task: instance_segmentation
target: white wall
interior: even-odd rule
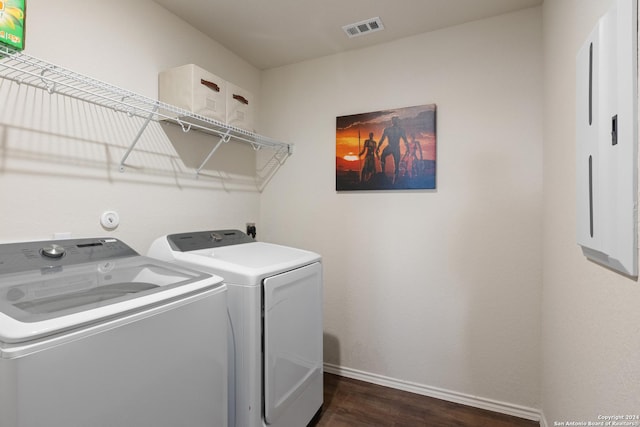
[[[75,237],[106,235],[120,237],[141,252],[145,252],[153,238],[166,233],[200,229],[233,227],[244,228],[244,222],[257,220],[259,211],[259,193],[246,186],[215,177],[194,178],[193,170],[184,166],[157,125],[145,134],[130,158],[130,166],[123,175],[116,170],[124,150],[133,140],[141,121],[88,105],[0,79],[0,201],[0,240],[49,239],[54,232],[70,232]],[[157,97],[157,75],[160,70],[187,63],[195,63],[253,92],[258,92],[260,71],[175,17],[150,0],[134,1],[117,0],[112,2],[63,0],[58,2],[37,1],[28,3],[26,53],[75,71],[152,98]],[[99,224],[100,213],[114,208],[121,216],[121,226],[114,232],[105,231]]]
[[[640,291],[637,280],[631,280],[586,260],[576,243],[575,232],[575,55],[598,20],[609,8],[612,1],[546,0],[543,7],[545,64],[544,73],[545,91],[544,114],[544,231],[543,250],[544,262],[543,317],[543,343],[542,408],[548,425],[569,421],[596,422],[599,415],[640,415],[640,311],[638,307]]]
[[[325,270],[325,360],[354,374],[377,376],[428,391],[436,388],[530,408],[538,408],[542,222],[542,59],[541,8],[535,8],[426,34],[367,49],[322,58],[263,72],[261,126],[266,134],[296,143],[294,153],[261,196],[260,238],[317,251],[323,255]],[[336,116],[431,103],[438,104],[438,187],[436,191],[335,193],[335,120]]]

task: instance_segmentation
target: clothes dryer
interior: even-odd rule
[[[320,255],[304,250],[268,243],[258,242],[238,230],[218,230],[166,235],[154,241],[148,253],[149,256],[195,268],[223,277],[228,289],[228,304],[230,319],[230,398],[230,427],[305,427],[321,408],[323,402],[322,311],[322,267]]]
[[[0,245],[0,427],[100,427],[125,426],[148,427],[223,427],[227,425],[227,322],[226,289],[220,277],[142,256],[121,241],[111,238],[26,242]]]

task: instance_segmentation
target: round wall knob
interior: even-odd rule
[[[113,211],[106,211],[101,215],[100,222],[103,227],[108,230],[113,230],[117,228],[119,224],[119,216],[117,212]]]

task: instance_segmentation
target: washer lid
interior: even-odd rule
[[[0,341],[10,343],[27,341],[144,308],[220,286],[222,278],[136,255],[131,257],[104,260],[97,262],[60,266],[0,275]]]

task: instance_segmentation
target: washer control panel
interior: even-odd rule
[[[171,247],[175,250],[183,252],[234,245],[255,242],[253,238],[239,230],[222,230],[204,231],[176,234],[168,235],[167,238]]]
[[[121,241],[113,238],[88,238],[83,239],[53,240],[4,244],[0,244],[0,274],[4,274],[43,269],[48,269],[63,266],[138,255],[138,253]]]

